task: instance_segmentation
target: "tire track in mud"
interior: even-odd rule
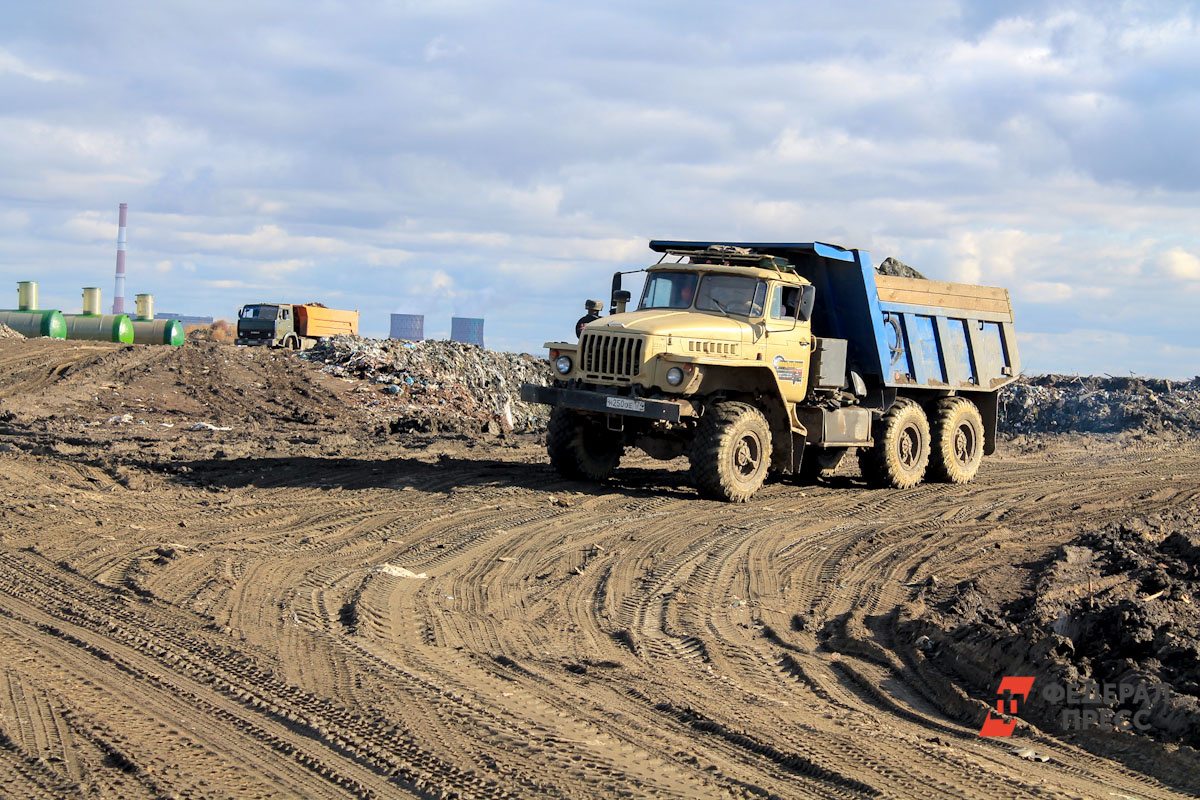
[[[330,703],[285,684],[236,655],[212,645],[198,649],[195,637],[185,655],[161,643],[184,647],[190,640],[166,626],[155,625],[143,616],[100,595],[90,595],[79,586],[29,562],[4,555],[0,564],[8,569],[0,575],[0,591],[12,599],[2,610],[12,619],[73,645],[143,682],[159,685],[169,694],[205,711],[204,719],[218,718],[225,733],[236,731],[259,742],[360,798],[374,796],[393,778],[404,789],[415,792],[425,785],[440,785],[473,796],[507,796],[507,791],[437,761],[415,743]],[[36,619],[44,614],[29,604],[32,599],[45,609],[48,599],[61,603],[47,622]],[[264,710],[280,730],[268,730],[264,723],[246,715],[245,709]],[[38,591],[13,580],[17,572],[38,574]],[[305,739],[314,739],[326,749],[316,756],[305,745]],[[154,671],[173,666],[171,681]],[[225,701],[218,704],[202,690]],[[99,641],[85,634],[100,634]],[[47,598],[47,588],[57,593]],[[153,631],[153,642],[145,633]],[[113,644],[118,639],[125,648]],[[126,648],[133,653],[116,652]]]
[[[7,482],[32,497],[48,474],[60,477],[37,554],[8,546],[30,540],[34,517],[8,516],[0,553],[0,650],[28,649],[56,691],[18,671],[25,725],[16,736],[0,721],[15,747],[72,750],[85,773],[102,772],[103,747],[77,731],[91,731],[136,769],[119,773],[132,797],[170,791],[202,797],[291,791],[312,796],[411,796],[446,791],[468,796],[608,796],[623,789],[639,796],[971,797],[1180,796],[1154,779],[1045,735],[1014,739],[1052,757],[1046,764],[1015,759],[1006,745],[984,742],[934,675],[923,673],[897,626],[897,610],[963,576],[988,573],[1113,515],[1200,498],[1196,450],[1121,450],[1099,445],[1096,453],[1069,450],[1056,460],[1020,453],[988,462],[978,482],[966,487],[924,486],[897,493],[861,489],[849,477],[809,488],[770,484],[753,503],[738,508],[702,501],[668,485],[677,472],[619,471],[614,486],[592,487],[549,477],[537,451],[500,452],[521,474],[547,477],[542,487],[504,483],[493,460],[484,471],[459,458],[404,478],[405,491],[374,478],[387,462],[332,460],[317,486],[250,486],[213,496],[202,472],[139,493],[101,489],[113,540],[98,540],[66,497],[93,495],[112,479],[22,457]],[[262,768],[224,786],[197,787],[166,768],[175,746],[121,735],[84,680],[112,699],[122,681],[137,688],[139,731],[190,724],[202,773],[236,752]],[[67,768],[31,768],[0,742],[0,776],[52,797]],[[152,507],[156,525],[145,530],[117,529]],[[381,564],[401,565],[428,578],[399,578],[375,570]],[[172,558],[150,557],[169,542],[179,546]],[[0,670],[0,694],[15,679]],[[56,746],[57,718],[68,726]]]

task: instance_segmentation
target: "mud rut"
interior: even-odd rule
[[[1033,730],[1009,740],[982,740],[966,714],[982,705],[925,668],[897,628],[898,613],[959,580],[1005,569],[1110,518],[1200,500],[1200,446],[1123,448],[1085,443],[992,459],[972,486],[922,486],[902,492],[866,491],[848,479],[808,489],[772,483],[749,506],[699,501],[676,472],[626,468],[615,485],[596,489],[554,478],[537,447],[359,459],[315,459],[289,470],[272,470],[268,459],[195,462],[182,474],[151,474],[145,491],[131,491],[98,467],[60,458],[6,453],[0,486],[5,502],[0,542],[0,796],[25,797],[891,797],[1185,797],[1197,790],[1186,771],[1163,766],[1155,777]],[[1050,761],[1026,761],[1011,754],[1015,744],[1031,747]],[[376,566],[400,565],[427,578],[394,577]]]

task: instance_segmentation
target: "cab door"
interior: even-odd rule
[[[275,336],[276,340],[281,341],[294,331],[294,322],[292,316],[292,307],[287,305],[281,305],[277,316]]]
[[[770,288],[770,298],[764,319],[765,326],[764,353],[779,382],[785,400],[793,403],[802,401],[807,391],[808,373],[812,355],[811,326],[808,317],[811,312],[814,287],[775,283]],[[804,313],[806,304],[808,313]]]

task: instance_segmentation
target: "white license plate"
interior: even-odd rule
[[[645,401],[619,397],[611,396],[606,399],[606,404],[607,408],[629,411],[641,412],[645,410]]]

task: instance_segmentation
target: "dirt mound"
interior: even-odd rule
[[[941,607],[939,624],[917,626],[912,636],[945,672],[981,684],[980,692],[990,691],[1007,675],[1035,675],[1035,690],[1023,717],[1050,731],[1138,732],[1200,748],[1200,506],[1191,506],[1129,519],[1077,537],[1032,571],[1033,594],[1007,603],[979,581],[965,581]]]
[[[927,278],[917,270],[892,257],[887,257],[875,270],[884,275],[925,280]]]
[[[190,342],[178,347],[32,339],[4,341],[0,353],[0,437],[4,445],[33,453],[79,459],[114,469],[132,464],[159,464],[181,459],[236,458],[259,454],[358,454],[387,429],[386,424],[346,402],[351,384],[323,375],[288,353],[205,342]]]
[[[0,339],[6,339],[10,338],[23,339],[26,337],[10,328],[2,323],[0,323]]]
[[[1200,376],[1184,383],[1151,378],[1044,375],[1023,378],[1003,390],[1000,397],[1001,431],[1008,433],[1115,433],[1125,431],[1192,434],[1200,432]]]
[[[204,342],[233,343],[236,338],[236,329],[231,324],[224,320],[218,320],[208,325],[199,325],[189,327],[186,332],[186,339],[191,342]]]
[[[550,377],[548,362],[544,358],[486,350],[474,345],[448,341],[429,340],[418,342],[391,339],[377,340],[354,336],[338,336],[323,340],[315,347],[299,357],[322,365],[322,372],[341,377],[351,377],[370,382],[389,398],[388,407],[400,415],[392,427],[397,430],[448,430],[525,431],[545,429],[547,414],[544,406],[526,404],[519,399],[520,385],[526,382],[546,384]]]

